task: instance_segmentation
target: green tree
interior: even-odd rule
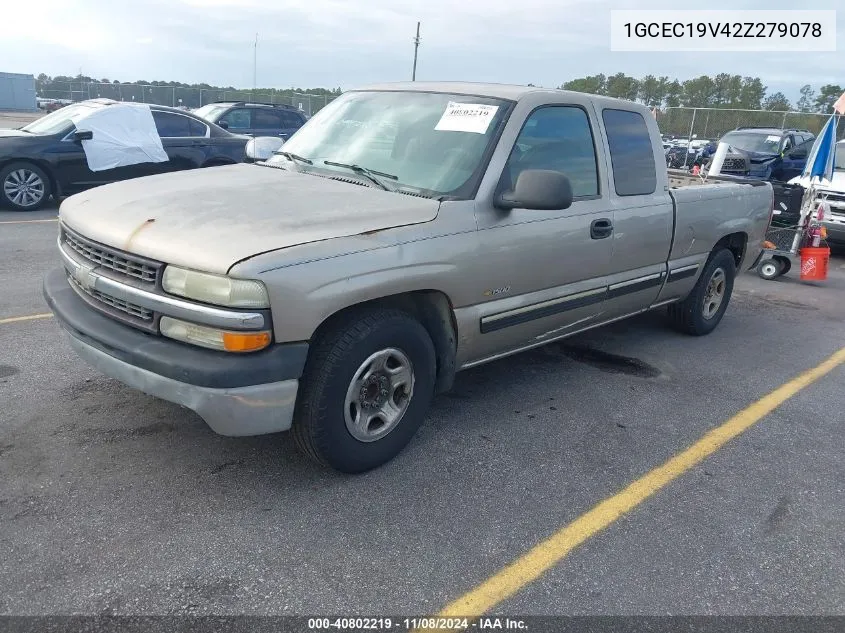
[[[560,89],[569,90],[591,94],[597,94],[602,95],[606,94],[607,77],[603,74],[579,78],[565,82]]]
[[[759,78],[751,77],[743,77],[740,92],[740,102],[739,107],[745,109],[761,109],[762,101],[765,96],[767,89],[762,83]]]
[[[681,104],[681,96],[683,91],[683,87],[677,79],[676,79],[666,84],[665,89],[665,96],[664,100],[666,107],[679,107]]]
[[[815,100],[816,111],[820,113],[827,114],[832,113],[834,103],[842,94],[844,92],[842,86],[831,84],[826,84],[821,87],[818,95]]]
[[[797,103],[797,109],[801,112],[809,113],[814,111],[815,105],[815,92],[809,84],[805,84],[800,90],[801,97]]]
[[[763,103],[763,107],[765,110],[778,111],[788,111],[792,109],[791,103],[782,92],[776,92],[766,97]]]
[[[702,76],[682,82],[682,91],[680,97],[682,105],[688,107],[710,107],[713,103],[716,88],[713,80],[707,74]]]
[[[638,99],[647,106],[652,107],[661,105],[665,96],[666,77],[657,78],[652,75],[647,75],[640,80],[639,84]]]
[[[636,78],[628,76],[621,72],[607,78],[607,85],[606,94],[611,97],[630,100],[636,100],[639,89],[639,82]]]

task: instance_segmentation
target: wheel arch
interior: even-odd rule
[[[435,392],[441,393],[451,388],[457,369],[456,363],[457,341],[457,324],[452,302],[443,291],[433,290],[418,290],[379,297],[345,307],[328,316],[315,330],[312,340],[316,340],[328,330],[334,328],[357,313],[376,308],[395,308],[407,313],[419,321],[427,331],[434,345],[437,360]]]
[[[0,159],[0,171],[10,164],[15,163],[29,163],[36,166],[44,172],[49,180],[50,188],[50,194],[56,199],[61,196],[61,186],[55,175],[53,167],[49,162],[42,159],[29,158],[23,157],[14,157],[6,159]]]
[[[725,248],[731,251],[733,255],[737,270],[740,270],[746,254],[748,239],[748,234],[741,231],[728,234],[718,240],[711,251],[711,257],[716,253]]]

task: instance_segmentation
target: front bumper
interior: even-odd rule
[[[112,320],[89,307],[70,286],[63,267],[49,272],[44,281],[42,293],[61,326],[67,331],[72,346],[81,357],[103,373],[147,394],[181,405],[197,412],[216,433],[229,436],[257,435],[287,430],[291,427],[299,381],[308,351],[307,343],[277,344],[265,351],[248,354],[236,354],[198,348],[140,331]]]

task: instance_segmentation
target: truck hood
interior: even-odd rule
[[[210,272],[225,273],[236,263],[262,253],[307,243],[432,221],[437,217],[440,202],[317,176],[252,164],[240,164],[145,177],[106,185],[69,197],[61,206],[59,215],[61,222],[92,240],[156,260]]]
[[[17,129],[0,129],[0,139],[7,138],[17,138],[29,136],[29,137],[34,136],[27,132]]]
[[[845,193],[845,170],[838,169],[834,171],[832,180],[819,183],[817,186],[817,191],[828,191],[836,193]],[[797,176],[787,182],[794,184],[800,185],[805,188],[809,188],[811,179],[806,176]]]

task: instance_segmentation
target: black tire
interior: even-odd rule
[[[314,461],[345,473],[358,473],[368,471],[389,461],[404,449],[423,422],[433,396],[436,373],[436,359],[434,346],[425,328],[407,313],[393,309],[374,309],[356,313],[323,333],[312,347],[302,377],[292,430],[297,446]],[[372,356],[388,349],[398,350],[410,362],[413,386],[403,413],[393,427],[376,440],[364,441],[354,436],[347,420],[356,411],[364,411],[356,397],[348,414],[346,404],[348,395],[355,392],[363,398],[365,387],[353,388],[353,382],[366,361]],[[366,429],[356,429],[358,434],[370,432]],[[386,398],[393,399],[396,393],[390,393]],[[382,429],[389,429],[386,422]]]
[[[17,161],[9,164],[0,169],[0,205],[15,211],[33,211],[42,207],[50,197],[52,191],[50,178],[41,168],[31,162]],[[25,192],[15,188],[26,182],[26,188]],[[33,202],[28,202],[36,197],[38,198]]]
[[[792,263],[790,258],[781,256],[777,258],[782,265],[781,275],[787,274],[791,269]]]
[[[730,301],[736,272],[736,264],[733,253],[727,249],[722,249],[711,254],[702,273],[692,291],[684,301],[670,305],[668,310],[672,326],[678,331],[691,335],[700,336],[708,334],[718,326]],[[721,281],[721,300],[715,308],[712,296],[707,293],[712,280],[718,286]]]
[[[783,262],[778,258],[768,258],[760,261],[757,267],[757,273],[760,278],[767,280],[773,280],[783,274],[784,268]]]

